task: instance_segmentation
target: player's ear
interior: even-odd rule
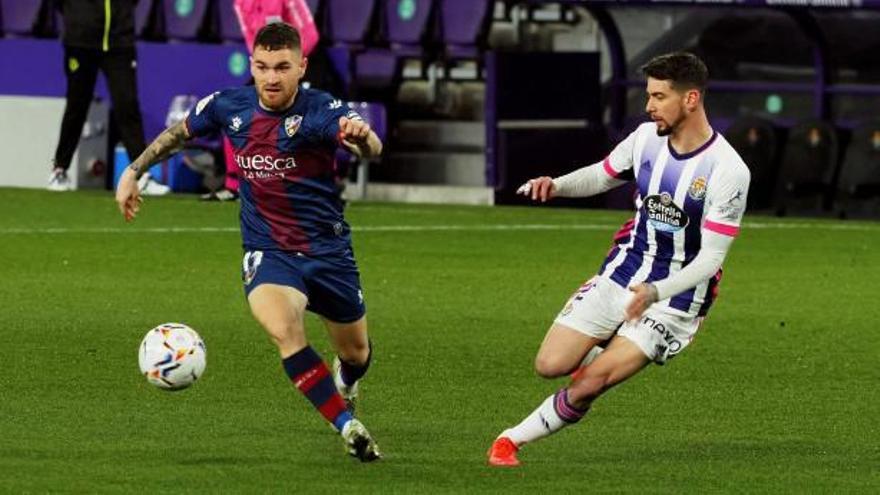
[[[695,89],[692,89],[687,92],[685,101],[689,109],[693,110],[699,105],[701,98],[701,94],[699,90]]]

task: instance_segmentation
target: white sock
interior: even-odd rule
[[[574,409],[568,402],[567,395],[567,390],[563,388],[555,394],[550,396],[518,425],[501,433],[500,437],[508,437],[518,446],[550,435],[569,425],[577,422],[586,412]]]

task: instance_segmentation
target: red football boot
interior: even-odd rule
[[[518,448],[513,441],[506,437],[500,437],[495,440],[488,452],[488,463],[493,466],[505,466],[512,467],[519,466],[520,463],[516,456]]]

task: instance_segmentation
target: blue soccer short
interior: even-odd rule
[[[246,297],[255,288],[262,284],[273,284],[292,287],[306,295],[308,299],[307,309],[334,322],[349,323],[360,319],[366,312],[357,267],[352,250],[348,248],[345,252],[314,257],[303,254],[272,250],[260,251],[248,251],[244,254],[242,266],[242,276]]]

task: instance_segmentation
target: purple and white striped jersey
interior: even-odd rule
[[[615,238],[617,245],[609,252],[600,274],[625,287],[642,282],[651,282],[665,279],[689,264],[700,250],[703,230],[733,237],[737,235],[745,209],[750,176],[747,166],[726,140],[717,132],[699,149],[683,155],[674,151],[667,136],[657,136],[654,123],[644,123],[614,148],[602,165],[606,173],[615,179],[637,181],[636,215]],[[704,317],[713,302],[721,274],[720,269],[715,276],[686,291],[658,303],[673,313]]]

